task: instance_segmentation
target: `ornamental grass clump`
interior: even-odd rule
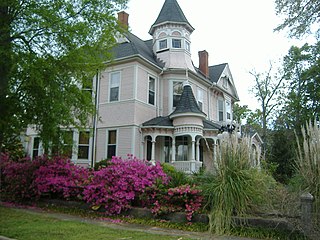
[[[137,159],[131,156],[127,159],[123,159],[115,157],[111,160],[109,165],[97,171],[94,171],[89,184],[85,187],[84,194],[84,200],[91,204],[95,208],[102,206],[104,206],[106,213],[110,215],[118,214],[122,211],[131,207],[132,201],[145,191],[146,187],[150,187],[158,181],[162,182],[163,184],[167,184],[168,178],[162,169],[159,163],[154,166],[148,162]]]
[[[246,137],[239,140],[235,134],[231,134],[229,139],[221,142],[216,155],[215,166],[215,171],[198,177],[199,185],[205,198],[206,203],[205,207],[209,212],[209,231],[218,234],[222,234],[229,233],[232,225],[232,216],[244,216],[253,204],[260,204],[267,198],[266,193],[268,190],[268,185],[271,178],[266,176],[261,170],[252,167],[253,157],[250,138]]]
[[[311,193],[315,199],[315,205],[316,215],[318,215],[318,223],[320,226],[320,129],[319,122],[314,121],[313,124],[310,120],[304,128],[303,126],[301,131],[302,135],[302,142],[300,142],[298,136],[296,137],[297,141],[297,156],[295,160],[295,165],[297,176],[296,178],[300,180],[297,183],[302,191]]]

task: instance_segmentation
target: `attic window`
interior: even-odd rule
[[[172,39],[172,48],[181,48],[181,39]]]
[[[227,76],[225,76],[221,79],[223,80],[222,84],[225,89],[228,89],[228,83],[229,77]]]
[[[167,47],[167,39],[163,39],[165,40],[160,40],[159,43],[159,50],[166,49]]]

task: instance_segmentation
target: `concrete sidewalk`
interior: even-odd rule
[[[192,232],[184,231],[173,229],[162,228],[145,225],[138,224],[122,223],[114,223],[97,219],[92,219],[78,216],[74,215],[60,213],[48,212],[38,208],[27,208],[15,207],[13,208],[19,211],[36,214],[53,218],[58,219],[64,221],[76,221],[89,224],[93,224],[99,226],[101,226],[117,230],[124,230],[144,232],[152,234],[173,236],[182,237],[201,240],[243,240],[249,240],[249,238],[244,238],[228,236],[213,236],[206,232]],[[4,236],[0,236],[0,240],[13,240]]]

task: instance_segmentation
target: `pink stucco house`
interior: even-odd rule
[[[194,66],[190,50],[192,46],[191,37],[194,28],[188,21],[176,0],[166,0],[158,16],[150,28],[149,33],[152,39],[144,41],[130,32],[118,37],[118,45],[113,49],[114,57],[113,61],[107,63],[105,70],[100,72],[94,79],[98,117],[93,120],[93,125],[89,126],[87,131],[80,132],[76,130],[70,133],[74,143],[74,150],[71,157],[77,163],[82,165],[91,166],[96,162],[114,156],[126,157],[127,153],[142,159],[146,159],[152,162],[158,161],[170,163],[177,168],[186,172],[194,172],[204,165],[209,168],[213,165],[214,154],[218,141],[218,135],[222,125],[233,120],[232,105],[239,100],[233,77],[227,63],[210,66],[208,62],[208,51],[199,51],[199,66]],[[41,144],[33,131],[29,130],[28,134],[32,140],[27,148],[31,156],[41,154]],[[125,12],[118,13],[119,22],[124,26],[128,26],[129,15]]]

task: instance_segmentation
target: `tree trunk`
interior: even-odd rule
[[[12,19],[9,12],[9,3],[10,2],[6,1],[0,5],[0,65],[0,112],[1,116],[0,121],[0,152],[2,152],[2,148],[4,140],[6,129],[9,123],[9,117],[10,115],[8,99],[8,88],[11,71],[13,65],[12,58],[12,49],[10,36]]]

